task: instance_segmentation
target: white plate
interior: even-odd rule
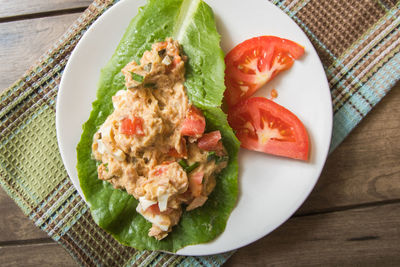
[[[237,44],[249,38],[262,35],[274,35],[292,40],[304,46],[306,53],[301,60],[295,62],[291,69],[281,74],[256,94],[267,96],[272,88],[276,88],[279,95],[276,101],[296,114],[304,124],[308,131],[311,144],[309,162],[304,162],[266,155],[241,149],[239,156],[240,171],[239,176],[239,196],[237,204],[228,221],[225,231],[216,239],[210,243],[185,247],[176,253],[183,255],[204,255],[224,252],[244,246],[268,234],[288,219],[300,206],[312,190],[320,174],[326,159],[330,143],[332,127],[332,108],[330,92],[323,68],[318,56],[311,43],[299,27],[285,14],[278,8],[266,0],[206,0],[215,13],[218,30],[222,37],[221,47],[226,53]],[[102,15],[87,31],[74,50],[65,69],[61,82],[57,102],[56,122],[58,142],[63,161],[69,175],[80,194],[82,196],[76,169],[76,148],[82,132],[82,124],[88,119],[91,109],[91,104],[95,99],[100,70],[111,57],[128,24],[136,13],[139,6],[144,5],[144,0],[126,0],[118,3]]]

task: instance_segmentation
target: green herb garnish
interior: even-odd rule
[[[217,156],[218,157],[215,152],[216,151],[210,151],[212,152],[208,152],[207,159],[208,163],[209,162],[213,160],[216,160]]]
[[[200,165],[199,162],[195,162],[195,163],[189,166],[184,170],[188,173],[189,173],[195,169]]]
[[[134,80],[141,83],[142,81],[143,83],[144,77],[136,73],[131,72],[132,78]]]
[[[144,87],[149,88],[153,88],[153,89],[157,88],[157,84],[155,83],[146,83],[145,82]]]
[[[178,161],[178,164],[185,170],[189,167],[186,161],[187,160],[181,159]]]
[[[217,165],[219,163],[221,162],[226,161],[229,159],[228,156],[218,156],[215,151],[210,151],[212,152],[208,152],[207,159],[208,162],[212,161],[213,159]]]
[[[216,162],[217,164],[221,162],[228,161],[229,159],[229,157],[227,156],[221,156],[217,158]]]
[[[189,166],[186,161],[187,160],[182,159],[178,161],[178,165],[179,163],[180,165],[185,171],[185,172],[189,173],[199,166],[200,165],[199,162],[195,162],[195,163]]]

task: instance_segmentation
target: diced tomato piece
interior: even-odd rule
[[[170,68],[173,69],[182,61],[180,56],[178,55],[176,55],[173,60],[172,63],[171,65],[170,63]]]
[[[155,215],[157,215],[161,213],[157,202],[156,204],[154,204],[148,207],[146,210],[147,211]]]
[[[201,149],[208,151],[215,151],[219,147],[218,144],[221,139],[221,134],[219,130],[204,134],[198,141],[198,147]]]
[[[183,158],[187,156],[186,142],[184,138],[183,137],[181,141],[182,147],[182,152],[180,153],[173,147],[168,151],[168,155],[172,157],[179,158]]]
[[[156,176],[158,176],[162,174],[164,170],[161,168],[157,168],[157,169],[153,171],[153,175]]]
[[[168,165],[174,161],[165,161],[160,165],[156,166],[154,170],[152,171],[152,175],[155,176],[159,176],[166,171],[168,167],[165,165]]]
[[[204,171],[200,171],[195,173],[189,177],[189,189],[192,193],[192,196],[197,197],[201,195],[202,190],[203,186],[202,183],[204,175]]]
[[[278,97],[278,94],[276,89],[272,89],[270,95],[271,95],[271,99],[274,99]]]
[[[123,134],[128,135],[135,135],[142,136],[144,135],[143,126],[143,119],[139,117],[133,117],[133,120],[126,118],[122,119],[120,128],[120,132]]]
[[[201,183],[202,185],[202,181],[204,176],[204,172],[200,171],[201,172],[198,172],[192,175],[192,179],[194,183],[195,181],[195,183],[200,185]]]
[[[195,107],[191,106],[185,119],[182,125],[181,132],[182,135],[187,136],[195,137],[199,137],[204,133],[206,122],[205,124],[205,119],[201,111]]]
[[[182,154],[178,153],[176,149],[174,148],[170,148],[169,152],[168,150],[168,155],[172,157],[178,158],[182,158],[183,156]]]
[[[218,141],[217,145],[214,151],[215,151],[218,156],[222,156],[224,155],[224,151],[222,142],[220,141]]]

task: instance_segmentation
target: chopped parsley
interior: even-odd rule
[[[131,72],[132,78],[134,80],[140,83],[143,82],[144,78],[144,77],[140,75],[133,72]]]
[[[178,165],[179,163],[181,167],[188,173],[189,173],[195,169],[200,165],[199,162],[196,162],[189,166],[186,161],[187,160],[182,159],[178,161]]]
[[[195,169],[200,165],[199,162],[195,162],[195,163],[187,167],[185,171],[188,173],[189,173]]]
[[[188,166],[187,162],[183,159],[180,159],[178,162],[179,165],[184,169],[186,169]]]
[[[219,163],[225,161],[229,160],[228,159],[228,156],[218,156],[215,151],[210,151],[212,152],[208,152],[207,159],[208,162],[212,161],[213,159],[217,165]]]
[[[145,82],[144,87],[149,88],[153,88],[153,89],[157,88],[157,84],[155,83],[146,83]]]

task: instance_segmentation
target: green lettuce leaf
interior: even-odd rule
[[[240,145],[227,122],[226,116],[219,107],[223,96],[224,86],[224,68],[223,53],[219,46],[220,37],[217,32],[212,11],[208,5],[199,0],[149,0],[145,6],[140,8],[138,14],[131,22],[111,59],[101,72],[96,101],[92,103],[93,108],[88,120],[83,126],[83,133],[77,148],[78,162],[77,167],[81,188],[90,207],[92,216],[97,224],[111,234],[121,243],[138,249],[161,250],[174,252],[187,245],[209,242],[224,231],[228,218],[236,202],[238,190],[237,185],[238,166],[237,161],[237,153]],[[134,198],[123,190],[114,189],[110,183],[98,179],[96,163],[91,156],[91,146],[93,135],[113,110],[111,98],[118,90],[124,89],[124,78],[120,70],[128,63],[134,59],[138,63],[144,51],[151,49],[151,44],[165,40],[166,37],[172,37],[180,41],[188,60],[186,67],[186,80],[185,84],[191,102],[203,110],[207,123],[207,130],[220,130],[223,137],[223,142],[230,156],[229,165],[217,176],[217,184],[215,189],[204,206],[189,212],[184,212],[180,222],[166,238],[160,241],[148,236],[148,231],[151,226],[135,209],[138,203]]]

